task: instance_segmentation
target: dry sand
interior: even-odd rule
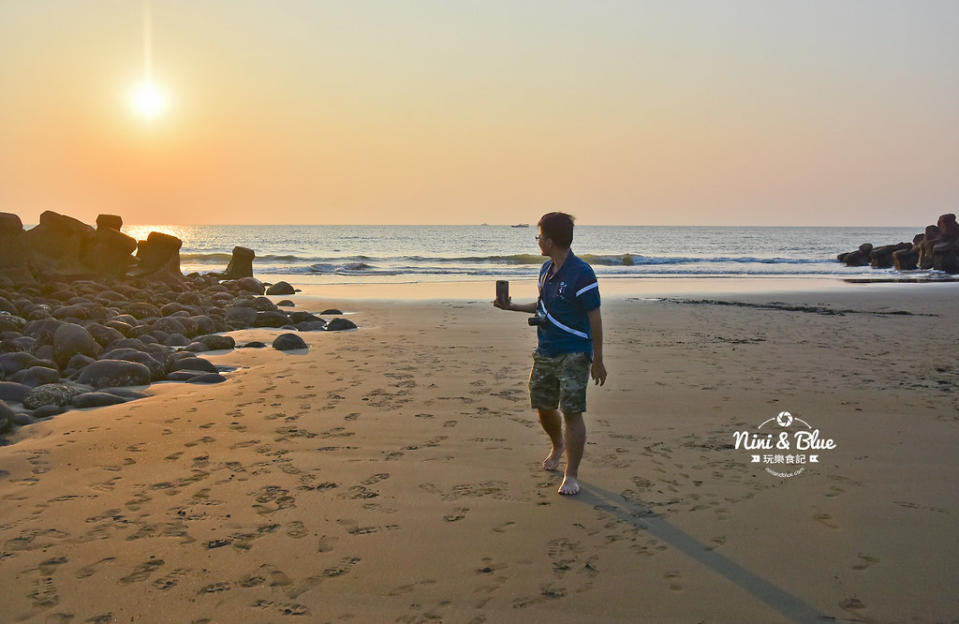
[[[941,622],[959,619],[956,587],[959,411],[955,285],[869,285],[821,293],[708,295],[750,306],[608,297],[604,305],[608,384],[589,391],[589,440],[581,472],[584,493],[566,498],[555,493],[561,477],[539,467],[548,445],[527,403],[526,382],[535,336],[521,315],[494,310],[486,300],[388,302],[297,299],[299,310],[341,305],[362,328],[356,332],[306,334],[308,355],[246,349],[213,356],[215,363],[240,367],[218,386],[154,385],[152,398],[91,411],[73,411],[21,430],[14,444],[0,449],[0,622],[112,622],[776,622],[799,621]],[[734,431],[754,427],[785,409],[809,422],[839,445],[792,479],[773,477],[732,446]],[[272,330],[237,332],[238,339],[272,337]],[[814,306],[855,312],[828,315]]]

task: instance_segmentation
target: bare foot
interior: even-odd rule
[[[564,447],[560,447],[554,447],[549,455],[542,461],[543,468],[547,471],[555,471],[559,465],[564,452]]]
[[[574,495],[579,493],[580,487],[576,478],[572,476],[565,476],[563,481],[558,490],[558,493],[562,495]]]

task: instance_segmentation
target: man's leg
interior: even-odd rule
[[[551,471],[555,470],[558,466],[564,450],[564,441],[562,431],[562,422],[559,413],[556,409],[552,409],[538,408],[539,418],[541,424],[544,430],[549,436],[552,443],[552,449],[550,453],[543,462],[544,470]]]
[[[558,491],[562,495],[575,495],[581,490],[577,480],[579,465],[583,455],[586,439],[586,430],[584,421],[582,417],[582,412],[572,412],[568,414],[564,412],[565,428],[566,465],[564,479]]]

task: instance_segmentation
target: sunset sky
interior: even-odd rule
[[[130,107],[130,90],[144,78],[144,4],[137,1],[0,0],[0,211],[17,213],[29,225],[48,208],[92,223],[98,213],[119,213],[127,223],[412,224],[533,222],[547,209],[573,212],[581,224],[772,225],[924,225],[959,205],[959,1],[700,1],[679,2],[459,1],[375,2],[156,0],[150,5],[152,79],[168,95],[167,109],[146,120]]]

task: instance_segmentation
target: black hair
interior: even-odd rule
[[[537,225],[541,230],[543,235],[552,240],[554,244],[561,248],[566,249],[570,247],[573,238],[574,216],[560,212],[551,212],[542,216]]]

